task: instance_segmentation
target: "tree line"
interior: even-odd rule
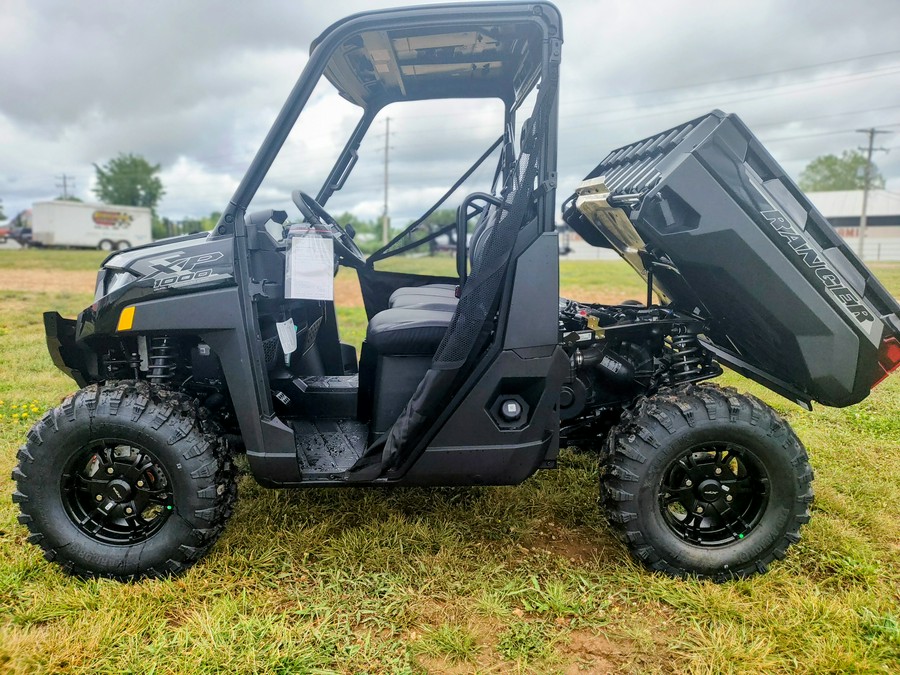
[[[121,153],[101,166],[95,163],[96,184],[92,191],[102,203],[150,208],[153,215],[153,236],[157,238],[213,229],[222,213],[215,211],[204,217],[184,219],[178,222],[159,217],[156,209],[165,192],[160,175],[162,165],[151,163],[141,155]],[[800,188],[805,191],[859,190],[864,188],[866,157],[860,150],[848,150],[839,155],[830,154],[817,157],[808,164],[801,173],[798,182]],[[343,226],[350,225],[360,234],[361,245],[372,249],[372,242],[380,242],[381,226],[378,220],[363,220],[349,213],[344,213],[336,218]],[[443,208],[431,216],[427,225],[434,226],[453,222],[456,212]],[[883,188],[886,182],[883,176],[873,162],[870,174],[870,188]],[[0,220],[6,219],[0,198]],[[61,195],[58,199],[80,200],[76,197]]]

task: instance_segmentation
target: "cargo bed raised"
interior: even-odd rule
[[[564,204],[565,221],[589,243],[605,246],[607,241],[666,297],[679,309],[690,311],[709,320],[708,345],[722,362],[804,405],[813,400],[836,407],[858,403],[900,360],[900,306],[838,235],[737,116],[715,112],[611,152]]]

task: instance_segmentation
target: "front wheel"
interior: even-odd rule
[[[30,529],[29,542],[41,546],[47,559],[61,565],[66,572],[81,576],[104,576],[122,580],[178,574],[198,559],[213,545],[231,512],[236,493],[234,473],[224,444],[190,399],[171,392],[159,392],[140,382],[88,386],[66,399],[60,406],[48,412],[29,432],[13,474],[17,489],[12,498],[20,507],[19,521]]]
[[[709,385],[687,386],[649,397],[630,413],[608,435],[601,454],[601,494],[612,526],[634,556],[651,569],[675,576],[691,575],[722,581],[765,572],[774,559],[784,557],[789,546],[800,539],[799,528],[809,520],[813,477],[805,450],[792,429],[771,408],[752,396]]]

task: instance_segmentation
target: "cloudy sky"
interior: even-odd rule
[[[93,166],[123,152],[135,152],[161,165],[166,194],[158,211],[172,218],[204,215],[225,205],[306,61],[309,44],[331,21],[381,3],[377,0],[216,2],[209,0],[104,1],[0,0],[0,196],[8,217],[38,200],[57,197],[62,173],[72,177],[76,196],[92,199]],[[892,191],[900,191],[900,1],[880,0],[851,3],[834,0],[779,1],[559,0],[565,31],[560,118],[560,184],[562,197],[610,150],[716,108],[739,114],[794,177],[813,157],[855,147],[865,140],[855,129],[872,126],[895,132],[877,140],[891,152],[874,156]],[[499,107],[489,102],[429,102],[382,111],[391,118],[390,208],[394,224],[404,223],[427,206],[499,133]],[[318,90],[252,206],[288,208],[291,188],[315,193],[358,113],[324,86]],[[364,218],[377,217],[382,209],[384,122],[375,123],[362,149],[360,163],[342,194],[328,205],[334,213],[349,209]]]

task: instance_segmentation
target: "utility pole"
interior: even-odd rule
[[[860,220],[858,243],[858,254],[860,259],[863,260],[865,239],[867,224],[867,214],[868,196],[870,188],[872,169],[872,155],[874,150],[887,152],[886,148],[874,148],[874,139],[877,134],[886,134],[890,132],[873,128],[867,129],[858,129],[857,132],[866,134],[868,137],[868,144],[867,148],[858,148],[867,152],[864,179],[864,183],[862,209]]]
[[[389,240],[389,215],[388,206],[389,184],[389,160],[390,138],[390,119],[388,116],[385,121],[386,125],[384,155],[384,202],[382,220],[382,240],[383,244],[387,244]]]
[[[68,176],[65,173],[60,176],[56,176],[62,183],[56,183],[56,187],[62,189],[62,199],[68,199],[69,197],[68,186],[71,179],[72,188],[74,189],[75,182],[74,181],[74,177]]]

